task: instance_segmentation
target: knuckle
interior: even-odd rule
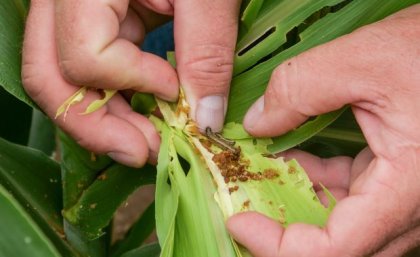
[[[42,75],[43,73],[39,71],[35,64],[28,63],[24,63],[23,62],[21,75],[23,87],[28,94],[30,96],[35,100],[39,98],[42,93],[43,89],[43,86],[46,80],[46,78]]]
[[[209,46],[200,46],[188,52],[193,53],[193,54],[187,58],[181,66],[182,74],[186,80],[196,86],[200,87],[216,89],[218,91],[223,91],[227,89],[232,77],[233,63],[233,49],[218,45],[211,45]]]
[[[295,68],[296,64],[294,59],[290,59],[292,60],[287,61],[276,68],[273,73],[271,79],[270,85],[268,88],[267,93],[272,100],[279,104],[292,108],[296,106],[298,101],[297,87],[292,85],[292,78]]]

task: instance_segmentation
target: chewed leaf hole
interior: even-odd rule
[[[187,176],[190,170],[190,166],[191,167],[189,162],[182,157],[182,156],[178,154],[177,156],[180,164],[185,174],[185,176]]]
[[[334,13],[339,11],[354,0],[345,0],[333,6],[325,6],[317,11],[308,16],[305,20],[298,25],[289,30],[286,34],[286,42],[280,46],[275,50],[267,55],[262,57],[254,64],[242,72],[248,71],[256,66],[265,62],[269,60],[274,56],[281,52],[287,50],[302,41],[300,35],[313,24],[317,21],[323,18],[329,14]],[[276,31],[276,27],[274,26],[265,31],[264,33],[237,53],[237,56],[240,57],[246,54],[255,47],[259,44],[265,40]]]
[[[261,42],[267,38],[276,31],[276,27],[273,27],[269,29],[254,41],[238,52],[238,56],[242,56],[243,55],[249,51]]]

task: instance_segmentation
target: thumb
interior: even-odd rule
[[[180,82],[185,90],[187,99],[191,106],[191,116],[198,124],[199,128],[204,131],[206,127],[210,127],[215,131],[220,131],[223,126],[227,103],[227,97],[232,74],[234,52],[237,34],[237,28],[240,0],[204,0],[200,1],[190,0],[174,1],[174,24],[177,67]]]
[[[279,223],[265,216],[255,212],[239,213],[227,220],[227,228],[234,239],[249,250],[252,254],[252,256],[259,257],[277,257],[278,249],[283,233],[283,229],[279,224]]]
[[[316,47],[281,64],[273,72],[267,89],[264,95],[258,99],[250,109],[244,119],[244,125],[247,131],[256,136],[276,136],[284,133],[296,127],[305,121],[308,117],[336,110],[347,104],[376,101],[373,97],[371,83],[363,83],[372,71],[372,61],[362,60],[358,54],[362,50],[355,48],[359,44],[360,49],[361,40],[359,35],[350,34],[329,43]]]

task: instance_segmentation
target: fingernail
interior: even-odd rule
[[[257,125],[263,113],[264,109],[264,96],[262,96],[252,105],[245,116],[243,123],[244,127],[248,129],[252,129],[255,125]]]
[[[122,164],[129,166],[138,168],[143,166],[145,164],[145,160],[144,160],[141,158],[136,158],[127,154],[118,152],[109,152],[107,155],[114,160]]]
[[[225,103],[225,97],[217,95],[213,95],[211,96],[207,96],[200,99],[197,106],[196,117],[196,121],[200,129],[200,130],[204,131],[208,126],[215,132],[219,132],[223,129],[225,109],[224,107]]]

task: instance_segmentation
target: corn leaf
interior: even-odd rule
[[[104,96],[102,99],[96,100],[89,104],[89,105],[83,114],[85,115],[93,112],[97,110],[106,104],[106,103],[119,91],[115,90],[104,89],[103,91],[105,95]]]
[[[33,107],[37,108],[36,104],[31,100],[22,87],[21,78],[21,52],[24,28],[24,24],[29,4],[29,0],[9,0],[0,2],[0,82],[0,86],[20,100]]]
[[[27,145],[32,148],[39,150],[43,152],[47,155],[51,156],[56,148],[55,127],[51,120],[40,111],[36,109],[32,109],[32,119],[31,121],[29,137]]]
[[[6,189],[0,185],[0,203],[1,209],[0,230],[0,256],[38,257],[59,257],[61,256],[49,239],[44,235],[42,231],[19,204]]]
[[[162,247],[161,256],[250,256],[247,251],[236,244],[230,237],[224,225],[224,220],[236,213],[251,210],[260,212],[278,221],[285,226],[295,222],[302,222],[324,226],[330,210],[322,206],[313,190],[312,185],[301,167],[294,161],[286,163],[279,159],[268,158],[262,155],[269,153],[265,147],[272,141],[268,139],[256,140],[244,133],[242,126],[231,124],[225,127],[224,134],[244,137],[235,141],[236,146],[240,151],[240,157],[222,149],[198,133],[194,123],[182,114],[182,110],[188,110],[187,104],[181,97],[180,101],[177,105],[165,104],[158,100],[158,104],[166,123],[154,118],[152,120],[161,132],[163,142],[159,153],[156,198],[156,216],[158,237]],[[230,174],[234,170],[239,173]]]
[[[229,236],[224,227],[224,219],[215,202],[213,196],[215,189],[210,175],[197,155],[180,132],[171,131],[166,125],[162,125],[162,143],[159,155],[159,159],[156,198],[156,210],[157,232],[162,249],[161,256],[221,256],[225,257],[236,256]],[[170,182],[168,185],[168,177]]]
[[[117,164],[115,164],[110,167],[105,169],[96,179],[80,196],[76,204],[64,210],[63,216],[71,223],[79,228],[91,240],[101,237],[104,233],[103,229],[109,224],[117,208],[127,199],[129,195],[142,185],[154,183],[156,174],[152,166],[147,165],[141,169],[130,168]]]
[[[149,115],[157,108],[157,104],[153,95],[151,94],[141,93],[138,93],[134,94],[131,100],[131,105],[133,109],[134,110],[139,113],[145,115]]]
[[[98,175],[105,169],[113,163],[109,158],[102,156],[95,156],[88,151],[82,148],[72,139],[67,135],[61,131],[58,131],[58,135],[60,139],[62,153],[61,169],[63,184],[63,206],[64,210],[70,209],[73,206],[78,202],[79,198],[88,187],[96,180]],[[107,239],[103,237],[92,241],[82,230],[65,219],[64,222],[64,229],[66,237],[72,246],[76,248],[79,253],[83,256],[100,257],[106,256],[107,250]]]
[[[325,128],[338,118],[345,110],[345,107],[336,111],[321,115],[317,117],[313,120],[305,123],[297,129],[291,131],[281,136],[274,138],[272,144],[267,148],[271,153],[275,153],[284,151],[294,147],[306,141],[325,130]]]
[[[62,132],[59,133],[62,145],[62,163],[63,189],[64,209],[63,214],[65,218],[64,226],[66,235],[71,244],[75,246],[79,252],[87,256],[107,256],[108,254],[109,224],[116,210],[128,197],[132,192],[142,185],[147,184],[154,183],[156,175],[153,167],[147,166],[141,169],[135,169],[126,167],[112,162],[108,157],[102,156],[96,156],[80,147],[75,141]]]
[[[86,87],[82,87],[78,90],[71,96],[61,105],[59,107],[57,110],[55,117],[56,119],[61,115],[65,116],[63,117],[64,121],[66,117],[68,111],[71,106],[80,102],[83,100],[86,94],[88,89]]]
[[[257,17],[260,10],[264,2],[264,0],[250,0],[247,4],[246,2],[246,6],[242,13],[241,20],[242,25],[244,26],[246,30],[249,30],[252,25]]]
[[[61,213],[62,207],[62,200],[61,179],[59,165],[41,152],[30,148],[10,143],[0,138],[0,184],[13,194],[14,198],[19,201],[20,205],[25,207],[27,212],[54,244],[63,256],[77,256],[76,252],[63,239],[64,233]]]
[[[276,50],[281,46],[287,42],[287,33],[298,26],[314,13],[326,6],[332,6],[344,1],[342,0],[320,0],[316,1],[310,0],[298,0],[290,1],[284,0],[277,2],[274,6],[267,3],[274,8],[264,9],[249,29],[249,32],[241,38],[237,44],[237,50],[235,56],[235,61],[234,74],[238,74],[256,63],[261,59]]]

